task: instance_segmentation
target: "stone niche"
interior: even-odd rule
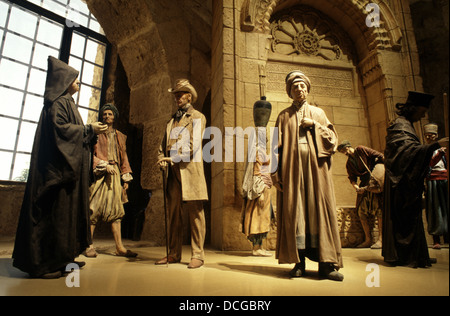
[[[401,100],[411,85],[410,74],[405,62],[409,58],[407,49],[414,46],[402,42],[402,26],[396,22],[400,14],[385,2],[377,2],[381,15],[380,27],[369,28],[366,23],[367,13],[364,8],[370,1],[338,0],[334,1],[260,0],[233,1],[219,0],[213,2],[212,90],[212,122],[218,126],[240,126],[244,129],[253,125],[252,106],[261,96],[261,86],[273,109],[269,127],[274,126],[277,115],[292,102],[286,94],[284,83],[286,74],[295,69],[302,70],[313,82],[308,101],[324,110],[336,129],[340,141],[349,140],[354,146],[364,145],[383,152],[386,128],[393,114],[392,105]],[[220,249],[235,250],[249,247],[244,238],[239,236],[237,231],[240,209],[239,188],[242,184],[243,165],[227,163],[213,165],[212,180],[213,194],[212,211],[212,244]],[[349,182],[345,167],[347,157],[337,152],[333,157],[332,168],[338,213],[344,246],[354,246],[364,238],[359,220],[354,209],[356,194]],[[273,246],[276,235],[272,232],[266,241]],[[273,189],[272,202],[276,213],[276,195]]]
[[[315,9],[305,6],[297,6],[275,13],[270,21],[270,31],[271,37],[267,63],[265,68],[267,87],[267,98],[274,107],[269,125],[274,126],[278,113],[290,105],[292,101],[286,94],[284,81],[286,74],[295,69],[299,69],[311,79],[312,87],[308,99],[309,103],[322,108],[335,127],[340,141],[347,139],[355,146],[360,145],[370,146],[370,140],[367,115],[364,98],[360,93],[361,84],[357,71],[355,53],[351,42],[340,27],[325,15]],[[338,216],[343,247],[352,247],[362,242],[364,238],[364,234],[354,207],[348,207],[344,205],[353,205],[356,200],[356,194],[348,181],[345,165],[347,157],[337,152],[332,158],[333,178],[335,188]],[[274,207],[276,211],[276,195],[273,194]]]
[[[270,27],[272,38],[266,66],[267,82],[267,99],[273,104],[273,111],[270,123],[273,127],[278,113],[290,105],[292,100],[286,94],[284,81],[286,74],[295,69],[299,69],[311,79],[312,87],[308,99],[309,103],[321,108],[325,111],[330,121],[334,124],[340,141],[348,140],[355,146],[360,145],[371,146],[368,125],[364,96],[360,94],[361,83],[356,68],[355,54],[352,44],[341,28],[335,23],[317,10],[304,6],[298,6],[279,12],[272,17]],[[336,194],[336,200],[338,207],[344,205],[353,205],[356,200],[356,195],[348,180],[345,165],[347,157],[337,152],[332,159],[333,177]]]

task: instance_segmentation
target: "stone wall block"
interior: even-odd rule
[[[143,146],[146,150],[146,154],[142,158],[141,185],[144,189],[150,190],[154,190],[162,188],[162,176],[158,166],[156,165],[159,148],[163,138],[166,125],[168,119],[162,119],[144,123],[143,134]]]
[[[345,125],[356,126],[360,126],[359,118],[360,118],[358,110],[353,108],[339,107],[334,107],[333,110],[333,122],[334,124]]]
[[[163,246],[166,244],[165,237],[165,231],[164,222],[165,224],[164,197],[162,187],[159,189],[153,190],[150,201],[145,212],[145,216],[146,220],[144,223],[141,239],[145,240],[149,240],[153,242],[157,246]]]
[[[145,84],[136,89],[131,89],[130,102],[130,122],[136,124],[145,122],[157,118],[162,118],[166,122],[176,109],[176,106],[173,100],[173,95],[167,91],[171,86],[171,82],[167,76],[161,76],[159,77],[154,77]]]
[[[116,44],[122,41],[132,39],[134,35],[138,33],[147,25],[152,22],[152,17],[144,1],[109,1],[105,4],[106,1],[102,0],[87,0],[86,2],[90,10],[97,19],[104,31],[110,42]],[[124,16],[123,12],[126,12],[127,19],[117,18],[120,16]]]
[[[168,66],[166,53],[162,46],[160,41],[158,40],[159,36],[156,29],[152,28],[149,32],[141,34],[132,43],[128,43],[125,45],[118,45],[118,52],[120,56],[127,74],[129,85],[131,89],[146,82],[150,76],[167,69]]]

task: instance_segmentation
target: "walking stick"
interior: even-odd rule
[[[163,181],[163,190],[164,204],[165,224],[165,230],[166,250],[166,265],[168,268],[169,262],[169,252],[168,225],[168,213],[166,201],[166,174],[168,167],[167,165],[161,169],[162,173]]]

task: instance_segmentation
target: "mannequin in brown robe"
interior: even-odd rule
[[[319,273],[321,277],[339,281],[343,281],[343,275],[337,271],[343,266],[341,252],[341,244],[336,215],[336,207],[331,168],[331,157],[335,152],[337,144],[337,135],[333,126],[327,118],[323,110],[309,104],[306,99],[311,87],[310,80],[302,73],[298,71],[289,73],[286,79],[286,87],[288,95],[294,100],[293,104],[280,113],[276,122],[278,129],[278,142],[274,151],[278,153],[278,167],[276,172],[272,174],[273,183],[277,188],[277,242],[276,257],[280,263],[296,263],[295,268],[289,273],[293,277],[305,276],[305,257],[319,263]]]

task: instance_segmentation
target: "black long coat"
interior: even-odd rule
[[[89,188],[92,144],[97,140],[90,125],[84,126],[82,119],[70,94],[66,92],[71,83],[77,78],[78,72],[60,61],[50,57],[43,108],[36,132],[32,153],[29,174],[19,220],[13,255],[13,265],[33,276],[37,276],[63,269],[77,257],[91,243],[89,219]]]
[[[412,124],[403,117],[398,117],[392,126],[387,129],[385,156],[385,166],[386,170],[384,194],[383,242],[382,253],[386,262],[398,265],[408,265],[414,267],[423,267],[430,266],[430,261],[422,218],[422,195],[424,188],[424,179],[428,170],[430,160],[435,149],[439,148],[439,144],[426,145],[421,144]]]

